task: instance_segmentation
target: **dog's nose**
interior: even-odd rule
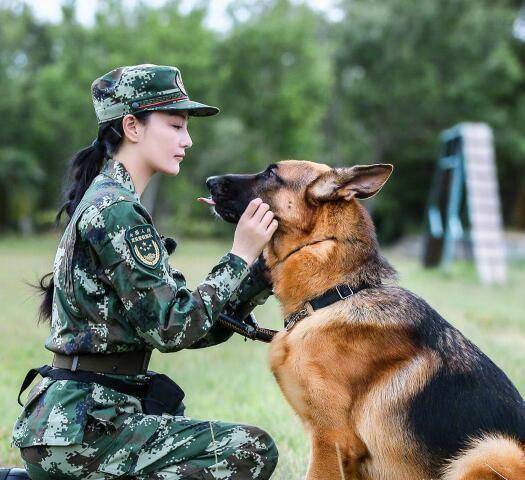
[[[210,190],[217,182],[217,176],[211,176],[213,177],[208,177],[206,180],[206,185]]]

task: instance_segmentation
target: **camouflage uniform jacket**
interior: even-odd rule
[[[54,352],[70,355],[76,354],[125,352],[157,349],[163,352],[171,352],[187,348],[201,348],[217,344],[229,339],[232,333],[215,323],[221,310],[246,314],[267,299],[271,291],[257,268],[250,269],[242,258],[230,253],[223,256],[201,284],[193,291],[188,290],[183,274],[168,264],[168,253],[145,208],[141,205],[130,176],[122,164],[110,159],[83,197],[61,239],[54,263],[54,293],[51,332],[45,347]],[[141,411],[140,402],[135,398],[95,384],[86,384],[74,381],[56,381],[46,378],[34,387],[14,428],[13,445],[20,447],[35,445],[68,445],[81,442],[87,415],[109,423],[122,412],[133,413]],[[148,425],[141,427],[143,435],[148,438]],[[131,381],[141,381],[140,377],[127,377]]]

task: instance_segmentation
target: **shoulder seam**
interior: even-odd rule
[[[138,203],[135,199],[127,198],[119,198],[110,203],[101,207],[96,205],[92,205],[100,212],[101,212],[107,208],[116,204],[126,202],[134,204],[138,204]]]
[[[77,225],[81,225],[83,223],[91,223],[93,219],[98,215],[101,215],[103,211],[110,207],[120,203],[128,202],[133,204],[136,203],[133,199],[120,198],[106,205],[101,206],[94,203],[88,206],[84,212],[80,216],[77,221]]]

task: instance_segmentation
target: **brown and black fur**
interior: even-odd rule
[[[235,224],[251,199],[261,197],[276,215],[280,226],[263,253],[284,316],[296,311],[308,300],[341,283],[369,286],[351,297],[315,311],[288,331],[279,332],[270,345],[270,366],[284,395],[301,419],[310,437],[311,453],[307,479],[428,480],[470,480],[525,479],[525,403],[510,380],[492,361],[418,296],[394,284],[395,271],[379,253],[374,227],[368,213],[358,200],[377,194],[393,170],[389,164],[334,169],[314,162],[289,160],[280,162],[255,175],[225,175],[208,179],[207,184],[216,203],[216,213]]]

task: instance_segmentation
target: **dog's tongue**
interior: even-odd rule
[[[198,197],[197,201],[198,200],[200,202],[205,203],[212,206],[216,204],[215,203],[211,198]]]

